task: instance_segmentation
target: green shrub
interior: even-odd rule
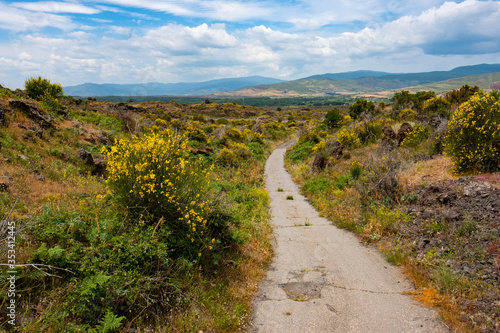
[[[310,180],[304,183],[302,189],[303,187],[304,191],[309,192],[315,195],[325,195],[329,194],[332,190],[332,182],[327,178],[317,178],[319,179]]]
[[[371,112],[375,109],[375,105],[373,102],[366,100],[361,99],[357,99],[356,102],[349,106],[349,114],[353,119],[357,119],[362,113],[367,112]]]
[[[312,153],[315,146],[315,143],[312,141],[305,141],[307,142],[300,143],[300,142],[296,144],[293,148],[287,151],[286,154],[287,159],[295,163],[302,162],[300,161],[305,161]]]
[[[444,146],[445,152],[451,158],[453,171],[458,174],[476,171],[477,172],[492,172],[500,169],[500,94],[497,92],[486,93],[481,91],[473,96],[470,100],[460,105],[453,115],[449,123],[449,129],[446,137]]]
[[[343,117],[340,113],[340,111],[337,107],[333,109],[328,111],[325,116],[324,124],[333,129],[334,128],[339,128],[341,123],[343,119]]]
[[[59,84],[53,84],[47,79],[40,77],[36,78],[32,78],[25,80],[25,89],[28,96],[34,99],[40,99],[49,101],[53,100],[57,100],[63,96],[63,87]]]

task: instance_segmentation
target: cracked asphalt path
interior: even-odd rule
[[[298,186],[293,182],[283,166],[284,153],[294,142],[287,142],[276,149],[269,158],[266,164],[266,187],[271,198],[271,212],[275,238],[275,254],[266,277],[260,284],[259,295],[254,303],[254,313],[252,323],[252,331],[259,332],[380,332],[386,333],[421,332],[448,332],[447,328],[442,324],[434,310],[421,307],[406,294],[413,289],[396,267],[390,265],[376,249],[363,246],[354,235],[332,225],[329,220],[319,217],[317,211],[300,195]],[[293,200],[287,200],[287,196],[293,196]]]

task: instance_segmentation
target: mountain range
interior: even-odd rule
[[[113,84],[100,84],[88,83],[80,85],[64,87],[65,94],[75,96],[157,96],[161,95],[182,96],[249,97],[303,97],[374,94],[382,96],[404,88],[410,88],[415,87],[416,90],[424,90],[428,87],[437,93],[460,88],[463,84],[478,85],[482,89],[497,89],[500,81],[500,64],[481,64],[477,65],[457,67],[449,71],[439,71],[412,73],[392,73],[366,70],[316,75],[297,80],[285,81],[272,78],[257,76],[223,79],[194,83],[177,83]]]
[[[219,92],[239,90],[244,88],[258,85],[278,83],[284,80],[258,76],[251,76],[249,77],[233,78],[212,80],[204,82],[188,83],[181,82],[179,83],[159,83],[155,82],[140,84],[101,84],[89,83],[73,86],[67,86],[63,88],[66,95],[87,97],[88,96],[150,96],[161,95],[184,96],[189,96],[208,95]]]

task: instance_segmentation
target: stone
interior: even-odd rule
[[[83,148],[80,148],[77,153],[78,157],[84,164],[93,166],[94,165],[94,161],[91,153],[87,150]]]
[[[105,155],[100,154],[94,162],[94,167],[92,173],[93,175],[97,175],[104,176],[106,172],[106,166],[107,164]]]
[[[0,192],[8,192],[9,188],[9,184],[4,182],[0,182]]]
[[[493,187],[490,183],[486,182],[480,183],[474,182],[464,187],[463,192],[464,196],[475,196],[480,195],[485,198],[492,189],[493,191]]]
[[[326,164],[325,158],[321,152],[317,152],[314,160],[312,166],[313,171],[319,171],[323,170]]]
[[[325,149],[327,156],[330,156],[336,159],[340,158],[343,154],[344,145],[338,141],[334,141],[333,143],[329,142],[327,142],[327,145]]]
[[[403,123],[399,129],[397,134],[396,137],[399,146],[401,143],[405,138],[408,132],[412,130],[413,129],[411,125],[409,123],[405,122],[406,123]]]
[[[391,126],[385,125],[382,129],[384,135],[384,139],[391,140],[395,139],[396,138],[396,134],[392,128]]]

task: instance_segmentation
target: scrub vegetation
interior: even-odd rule
[[[355,232],[363,243],[378,246],[392,263],[403,266],[407,275],[416,285],[414,298],[428,306],[437,307],[442,317],[452,329],[461,332],[494,332],[500,330],[500,292],[498,285],[500,274],[500,172],[500,113],[498,92],[485,93],[476,87],[465,86],[440,97],[431,92],[416,92],[402,91],[394,95],[390,103],[375,105],[359,99],[347,110],[335,109],[327,113],[324,122],[317,120],[300,130],[298,142],[286,155],[286,165],[306,196],[320,212],[338,226]]]
[[[429,91],[418,92],[400,91],[384,103],[357,99],[350,106],[344,103],[309,107],[287,106],[262,108],[206,99],[187,104],[175,101],[113,102],[65,97],[60,86],[42,78],[27,79],[25,91],[0,88],[0,248],[0,263],[8,263],[8,249],[15,248],[16,292],[15,326],[9,325],[7,268],[0,272],[0,324],[3,330],[30,332],[199,332],[229,332],[247,329],[251,313],[251,304],[272,255],[267,193],[264,187],[264,163],[275,146],[297,135],[297,144],[286,153],[286,166],[312,204],[335,224],[358,234],[360,241],[385,251],[388,261],[402,266],[416,287],[414,298],[439,310],[444,320],[456,331],[494,332],[500,330],[500,293],[498,286],[500,267],[500,118],[499,95],[467,86],[441,96]],[[15,244],[6,240],[15,233]]]

